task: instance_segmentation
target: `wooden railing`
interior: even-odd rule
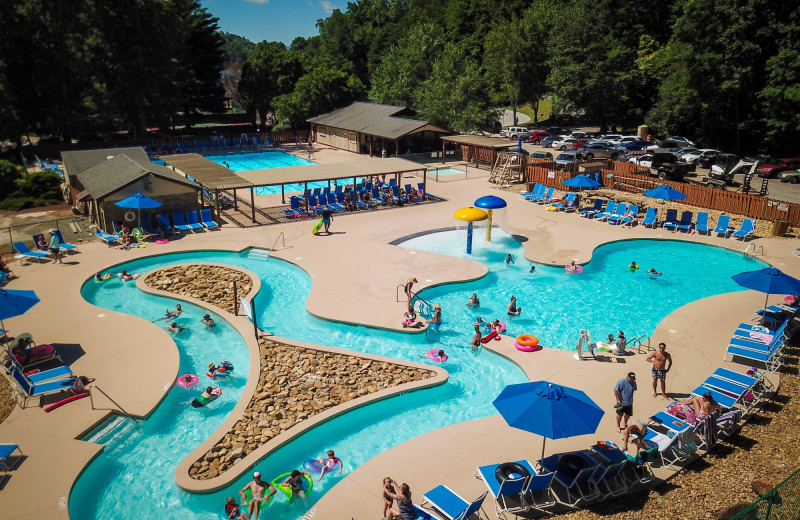
[[[600,173],[600,182],[606,187],[621,191],[641,194],[644,191],[665,184],[686,195],[686,199],[678,201],[682,204],[739,215],[760,220],[785,220],[793,226],[800,226],[800,204],[776,200],[749,194],[740,193],[680,182],[663,180],[649,174],[649,170],[630,163],[614,161],[603,168],[586,171],[591,175],[596,171]],[[576,174],[555,170],[555,163],[537,160],[530,160],[525,170],[525,180],[561,189],[568,190],[562,183]]]

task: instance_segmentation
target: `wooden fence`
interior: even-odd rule
[[[686,195],[686,199],[678,201],[682,204],[739,215],[760,220],[772,221],[780,219],[788,222],[793,226],[800,226],[800,204],[786,202],[753,195],[716,189],[704,186],[664,180],[650,175],[648,170],[633,164],[614,161],[602,168],[585,170],[591,176],[595,171],[600,173],[600,182],[606,187],[621,191],[640,194],[649,189],[665,184]],[[530,160],[525,170],[525,180],[567,190],[562,182],[576,175],[575,173],[556,170],[554,162]]]

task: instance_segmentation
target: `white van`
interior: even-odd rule
[[[512,126],[505,130],[501,131],[501,135],[505,136],[513,140],[517,140],[521,135],[525,139],[531,134],[527,128],[518,126]]]

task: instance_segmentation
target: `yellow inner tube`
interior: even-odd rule
[[[639,265],[635,265],[629,264],[629,266],[628,266],[630,270],[638,270],[640,266]]]
[[[531,347],[537,346],[539,342],[538,338],[532,335],[524,334],[517,337],[517,343],[522,346],[526,346]]]

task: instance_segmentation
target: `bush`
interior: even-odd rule
[[[17,186],[17,182],[22,178],[22,171],[20,167],[6,160],[0,160],[0,199],[6,197],[10,196]]]
[[[27,175],[17,182],[17,190],[20,196],[28,197],[35,199],[55,200],[57,201],[61,199],[61,188],[62,180],[60,175],[54,172],[36,172]],[[18,195],[16,193],[11,195]]]
[[[36,199],[33,199],[25,197],[8,197],[0,202],[0,209],[5,210],[14,211],[18,211],[36,206]],[[17,193],[13,194],[16,195]]]

